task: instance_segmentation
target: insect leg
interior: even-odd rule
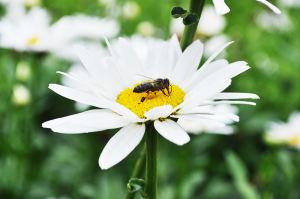
[[[150,88],[147,92],[146,90],[147,96],[143,97],[142,96],[141,102],[145,102],[144,101],[149,94],[150,90]]]
[[[169,97],[170,96],[169,87],[164,87],[167,89],[168,93]]]
[[[159,88],[162,92],[163,94],[167,96],[163,90],[164,89]]]

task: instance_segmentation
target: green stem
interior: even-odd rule
[[[156,199],[157,197],[157,157],[158,133],[154,128],[152,124],[148,126],[146,133],[146,182],[146,187],[145,191],[146,193],[149,197],[149,199]]]
[[[185,26],[184,30],[180,43],[183,52],[193,41],[195,36],[195,34],[197,29],[198,23],[194,23],[194,24],[186,26]],[[205,0],[190,0],[189,11],[189,12],[197,14],[198,17],[200,21],[200,19],[202,12],[204,6]]]
[[[143,173],[146,161],[146,144],[145,144],[141,152],[140,156],[135,165],[134,170],[130,178],[130,179],[135,178],[141,178],[141,177]],[[135,195],[135,193],[130,193],[127,189],[126,196],[125,194],[124,199],[133,199]]]

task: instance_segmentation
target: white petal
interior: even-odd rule
[[[111,45],[105,36],[104,37],[104,38],[109,49],[110,53],[111,53],[112,57],[117,58],[118,58]]]
[[[197,81],[193,81],[192,83],[187,86],[186,86],[187,84],[185,83],[189,82],[190,79],[186,79],[182,84],[181,86],[182,88],[186,93],[195,87],[199,82],[203,80],[207,77],[208,77],[212,74],[216,72],[224,67],[228,65],[228,61],[224,59],[220,59],[222,60],[219,60],[212,62],[203,70],[199,74],[197,78]]]
[[[155,63],[157,58],[158,46],[152,45],[147,45],[147,52],[146,59],[146,63],[145,63],[147,71],[148,71],[149,77],[153,78],[155,74],[155,71],[153,66]]]
[[[150,120],[155,120],[161,117],[162,118],[164,118],[168,116],[172,113],[172,106],[170,105],[163,105],[165,106],[161,106],[153,108],[147,112],[145,112],[144,116],[148,117],[146,118]]]
[[[224,123],[220,122],[219,121],[204,117],[192,115],[173,115],[170,117],[184,119],[192,121],[203,122],[201,123],[212,125],[219,127],[224,127],[225,125]]]
[[[110,92],[116,97],[119,93],[120,91],[113,80],[113,74],[110,74],[107,69],[101,61],[100,59],[99,59],[92,53],[83,47],[79,45],[75,45],[74,47],[81,61],[95,81],[99,83],[104,89]]]
[[[121,115],[127,118],[136,119],[138,119],[138,116],[130,110],[124,106],[116,102],[108,100],[103,99],[98,101],[100,101],[100,102],[103,106],[103,108],[107,108],[112,110]]]
[[[152,72],[153,70],[153,76],[150,77],[155,78],[166,78],[167,76],[168,57],[168,48],[169,46],[167,42],[163,42],[159,48],[158,49],[156,54],[156,58],[152,67],[153,67]]]
[[[83,47],[79,45],[75,45],[74,47],[76,52],[80,59],[83,64],[89,73],[95,80],[97,82],[100,84],[101,84],[101,81],[99,81],[99,76],[97,75],[101,74],[100,67],[99,69],[98,64],[99,60],[95,58],[95,56],[86,49]]]
[[[142,123],[148,121],[148,119],[133,118],[127,118],[123,117],[123,118],[118,119],[118,121],[123,121],[133,123]]]
[[[146,72],[144,67],[140,60],[136,54],[134,50],[127,40],[123,38],[119,38],[120,50],[122,59],[128,69],[131,69],[132,73],[135,74],[146,75]],[[140,78],[138,76],[134,76],[134,79],[136,79],[136,82],[140,82]]]
[[[125,121],[119,121],[119,119],[123,117],[119,115],[110,110],[106,109],[94,109],[96,110],[91,110],[81,113],[73,115],[52,120],[43,123],[41,127],[47,128],[51,128],[53,131],[61,133],[83,133],[93,131],[97,131],[101,130],[117,128],[122,127],[129,123]]]
[[[178,38],[176,34],[174,34],[171,39],[170,41],[169,56],[168,56],[169,58],[167,74],[167,77],[170,78],[172,73],[173,73],[175,66],[179,58],[181,57],[182,53],[182,52]]]
[[[219,93],[216,95],[210,98],[213,99],[245,99],[250,98],[255,99],[259,99],[259,96],[255,94],[247,93],[230,93],[222,92],[224,93]]]
[[[110,99],[115,101],[117,98],[117,96],[112,94],[106,90],[97,83],[91,80],[87,80],[79,77],[78,75],[73,73],[74,72],[70,72],[70,75],[75,78],[79,81],[84,85],[84,89],[90,91],[96,96],[100,98],[100,99],[105,98]]]
[[[205,89],[206,86],[212,84],[212,83],[221,80],[219,79],[230,78],[238,73],[237,72],[237,71],[240,72],[240,68],[246,64],[248,63],[244,62],[235,62],[233,63],[223,67],[217,71],[213,73],[207,77],[205,77],[202,79],[200,79],[193,82],[198,84],[188,92],[188,89],[185,89],[186,94],[185,98],[186,98],[192,95],[196,92],[202,89],[203,88]]]
[[[215,10],[218,15],[222,15],[228,13],[230,11],[229,7],[225,4],[224,0],[213,0],[214,6],[215,6]]]
[[[114,79],[118,85],[118,86],[122,88],[120,91],[120,92],[124,90],[125,88],[129,88],[130,85],[129,84],[126,80],[126,79],[119,65],[110,57],[109,56],[106,60],[107,65],[108,67],[109,73],[115,74],[114,75],[115,79]]]
[[[216,101],[215,102],[201,103],[199,106],[215,105],[222,104],[242,104],[251,105],[255,106],[257,104],[253,102],[239,101]]]
[[[188,46],[179,59],[175,67],[175,69],[170,79],[172,83],[178,85],[189,75],[190,75],[196,71],[199,65],[203,52],[203,45],[199,40],[195,40],[190,46]]]
[[[275,13],[280,14],[281,12],[277,7],[265,0],[255,0],[262,3],[269,7],[269,8],[275,12]]]
[[[249,69],[251,68],[248,66],[247,67],[247,63],[243,63],[245,64],[241,64],[237,70],[232,73],[229,77],[232,78],[244,72]]]
[[[208,99],[223,91],[224,90],[231,84],[231,80],[229,79],[222,79],[218,81],[213,83],[212,84],[207,86],[207,88],[203,89],[197,93],[186,99],[183,100],[185,101],[178,106],[174,109],[182,108],[178,112],[187,111],[200,105],[203,101]]]
[[[100,156],[99,160],[99,164],[102,169],[107,169],[113,166],[121,161],[130,154],[131,151],[139,144],[143,137],[145,130],[145,124],[140,125],[132,123],[130,123],[115,134],[109,141],[104,148]]]
[[[168,140],[178,145],[182,145],[187,143],[188,141],[189,143],[190,138],[187,133],[183,130],[181,126],[180,126],[175,122],[169,119],[166,120],[162,122],[157,120],[154,122],[154,126],[158,133]]]
[[[234,121],[238,122],[239,120],[239,116],[231,113],[226,113],[222,112],[212,111],[203,110],[202,108],[198,107],[195,108],[190,110],[186,112],[181,111],[180,114],[181,115],[189,115],[193,116],[194,113],[196,117],[198,114],[199,116],[204,115],[204,116],[207,115],[214,115],[226,117]]]
[[[74,134],[85,133],[101,131],[106,130],[106,128],[95,128],[83,126],[81,126],[77,124],[62,124],[62,125],[55,127],[51,128],[52,131],[55,132],[67,134]],[[118,127],[118,126],[112,128],[117,128],[125,126],[123,125]]]
[[[221,47],[208,59],[194,75],[189,80],[183,87],[187,88],[191,85],[192,85],[196,84],[193,82],[197,81],[196,82],[200,79],[198,77],[200,76],[202,72],[211,62],[222,50],[232,43],[234,42],[232,41],[233,42],[229,42]]]
[[[102,108],[103,106],[97,99],[94,95],[80,91],[78,91],[78,90],[63,86],[54,84],[50,84],[49,87],[52,90],[62,96],[69,99],[82,103]]]

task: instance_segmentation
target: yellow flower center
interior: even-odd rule
[[[28,42],[28,45],[31,46],[35,44],[38,40],[38,37],[32,37],[34,38],[30,38]]]
[[[149,92],[149,95],[146,94],[146,92],[141,93],[137,93],[133,92],[133,89],[138,85],[142,83],[138,83],[132,88],[127,88],[119,94],[117,99],[116,101],[120,104],[126,107],[133,112],[140,118],[145,118],[144,113],[150,110],[155,107],[166,105],[172,105],[173,108],[182,103],[185,95],[184,91],[181,90],[178,85],[171,85],[169,89],[170,93],[170,95],[168,95],[168,93],[167,89],[164,89],[165,95],[161,91]],[[146,98],[145,99],[142,103],[141,100],[144,96]],[[172,86],[172,90],[171,91],[171,86]]]
[[[291,137],[291,139],[287,141],[288,144],[295,147],[296,146],[298,145],[299,141],[299,136],[298,135],[294,135],[292,139]]]

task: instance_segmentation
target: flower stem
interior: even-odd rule
[[[197,29],[198,23],[194,23],[194,24],[186,26],[185,26],[184,30],[180,43],[183,52],[191,43],[192,43]],[[204,6],[205,0],[190,0],[189,11],[189,12],[197,14],[198,17],[200,21],[200,19],[202,12]]]
[[[142,174],[143,174],[146,161],[146,144],[145,144],[141,152],[140,156],[135,165],[134,170],[130,178],[130,179],[137,178],[141,178]],[[124,195],[124,199],[133,199],[135,195],[135,193],[131,193],[128,191],[127,190],[125,197]]]
[[[149,125],[147,128],[146,135],[146,187],[145,191],[149,198],[150,199],[156,199],[157,197],[157,158],[158,132],[154,129],[153,125]]]

